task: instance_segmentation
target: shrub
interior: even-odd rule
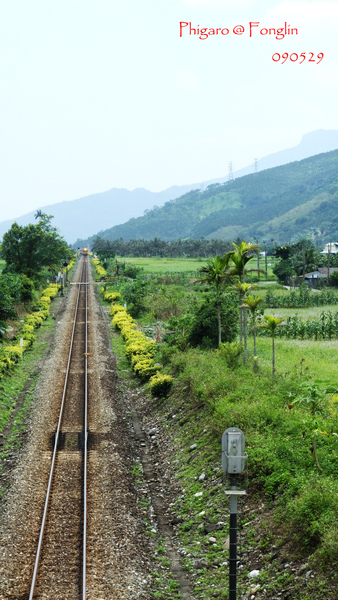
[[[99,264],[97,264],[96,267],[96,272],[97,276],[101,279],[101,278],[106,277],[107,273],[105,269]]]
[[[150,378],[150,388],[152,396],[165,397],[167,396],[172,386],[173,382],[173,378],[169,375],[157,373]]]
[[[43,290],[42,295],[42,297],[46,297],[53,298],[57,295],[58,291],[58,285],[56,284],[50,284],[47,288]]]
[[[207,300],[201,305],[194,310],[192,326],[187,337],[189,343],[194,347],[200,345],[209,348],[218,346],[218,332],[217,309],[217,302],[215,297]],[[221,316],[222,338],[223,342],[230,342],[234,340],[237,332],[239,315],[238,308],[238,299],[236,293],[231,292],[222,297],[221,310]]]
[[[104,295],[104,300],[111,303],[116,301],[120,299],[121,298],[121,294],[118,292],[105,292]]]
[[[151,376],[156,374],[161,367],[160,365],[154,363],[153,359],[141,359],[140,361],[135,363],[133,369],[137,376],[144,380],[149,379]]]
[[[21,358],[23,351],[23,347],[18,344],[14,345],[8,346],[4,348],[4,353],[5,357],[8,357],[11,361],[16,362]]]
[[[114,315],[118,312],[126,312],[126,310],[124,307],[124,306],[117,304],[111,304],[110,309],[110,314],[113,315]]]
[[[155,353],[155,342],[151,340],[147,341],[144,337],[144,340],[140,339],[136,341],[129,342],[126,346],[126,355],[130,360],[131,355],[136,355],[147,354],[153,357]]]
[[[313,548],[317,546],[322,539],[327,528],[326,524],[333,521],[333,515],[337,514],[338,504],[337,489],[328,487],[323,491],[321,484],[317,484],[312,481],[306,488],[302,490],[302,494],[291,501],[287,508],[287,513],[292,520],[291,525],[295,539],[305,548]]]
[[[241,355],[243,351],[243,344],[236,341],[232,342],[221,343],[218,352],[226,362],[228,367],[232,369],[236,368],[239,364],[239,360]]]

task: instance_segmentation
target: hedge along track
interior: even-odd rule
[[[34,568],[28,600],[35,598],[47,599],[55,597],[56,592],[66,598],[86,600],[86,537],[87,507],[88,401],[88,372],[87,368],[88,356],[88,337],[87,258],[83,258],[81,274],[78,290],[66,372],[56,433],[53,437],[53,452]]]

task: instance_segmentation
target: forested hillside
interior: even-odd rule
[[[273,238],[278,243],[289,241],[295,241],[301,237],[318,237],[321,241],[338,238],[338,150],[336,150],[246,176],[224,184],[211,184],[205,191],[193,190],[177,199],[168,202],[162,207],[148,211],[143,217],[131,219],[126,223],[99,233],[103,239],[152,239],[156,236],[166,240],[172,240],[180,238],[199,238],[233,240],[239,236],[248,239],[256,237],[260,240]],[[93,238],[82,241],[90,244]]]

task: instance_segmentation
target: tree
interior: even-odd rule
[[[17,313],[14,305],[13,300],[10,289],[8,285],[4,280],[4,276],[1,276],[0,287],[0,320],[5,321],[8,319],[15,318],[17,317]]]
[[[205,348],[215,348],[219,347],[218,326],[218,305],[216,297],[207,297],[205,301],[200,305],[192,309],[189,314],[192,318],[192,322],[188,324],[187,341],[191,346],[201,346]],[[224,342],[231,342],[235,340],[238,330],[238,317],[237,300],[233,291],[229,289],[229,292],[223,294],[220,309],[220,315],[222,331],[222,338]]]
[[[47,215],[38,211],[35,216],[40,221],[36,224],[30,224],[26,226],[21,226],[14,222],[9,231],[4,234],[2,243],[0,247],[0,252],[2,257],[6,262],[5,272],[23,273],[30,278],[37,278],[42,268],[47,267],[52,263],[59,263],[60,261],[71,257],[73,253],[61,236],[57,232],[56,228],[51,225],[52,216]]]
[[[115,258],[115,250],[111,241],[103,239],[98,235],[94,240],[91,248],[93,252],[97,255],[101,262],[106,262],[107,260]]]
[[[199,270],[203,275],[195,281],[198,283],[205,283],[210,286],[214,287],[216,295],[217,311],[218,333],[218,346],[221,342],[221,294],[221,290],[227,276],[225,270],[228,264],[228,259],[224,256],[218,255],[208,261],[207,265],[203,266]]]
[[[276,328],[281,325],[281,324],[284,320],[283,318],[279,318],[272,315],[264,315],[266,322],[261,325],[261,327],[263,327],[267,329],[271,332],[272,340],[272,378],[274,378],[275,370],[275,347],[274,343],[275,335]]]
[[[259,305],[263,300],[263,298],[262,297],[254,298],[253,296],[249,295],[249,296],[243,299],[243,303],[248,307],[251,313],[253,323],[253,327],[254,349],[254,356],[256,356],[256,312]]]
[[[274,274],[277,275],[279,281],[284,284],[288,283],[290,278],[296,276],[300,276],[308,272],[315,271],[319,267],[327,265],[327,259],[317,251],[311,240],[303,239],[292,245],[278,247],[275,251],[275,256],[280,259],[278,263],[273,270]]]

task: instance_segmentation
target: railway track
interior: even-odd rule
[[[88,457],[88,287],[88,272],[87,257],[83,257],[72,330],[57,427],[51,443],[53,448],[50,471],[35,561],[28,600],[53,598],[57,593],[66,599],[86,599],[87,483]]]

